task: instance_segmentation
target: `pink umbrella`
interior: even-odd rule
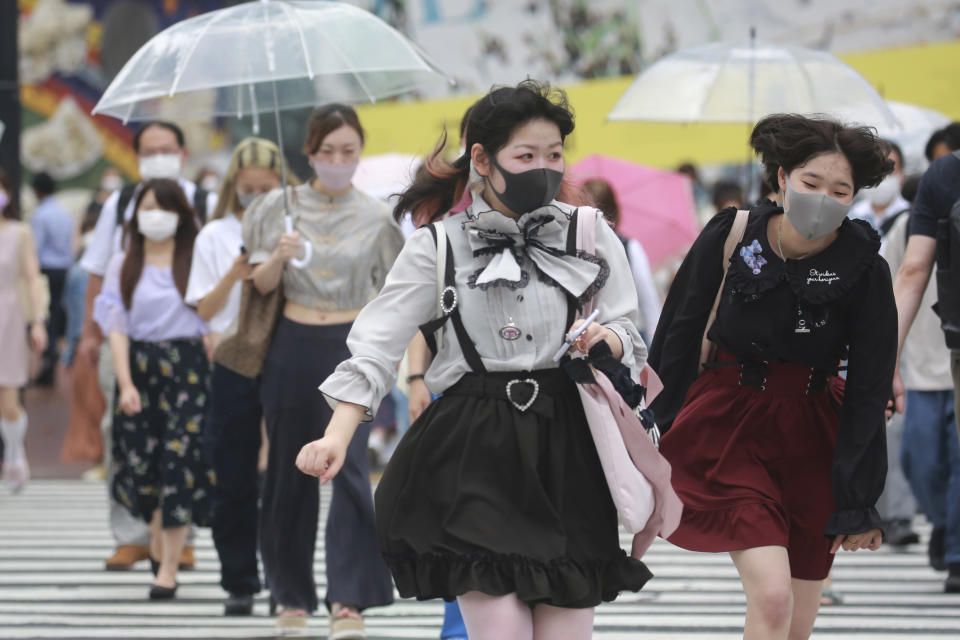
[[[647,254],[652,267],[656,268],[667,259],[683,256],[698,234],[694,202],[689,178],[681,174],[661,170],[606,156],[591,155],[570,166],[566,173],[569,180],[578,186],[593,178],[602,178],[612,186],[620,207],[620,221],[618,232],[639,241]]]

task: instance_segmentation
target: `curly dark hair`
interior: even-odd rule
[[[755,127],[750,137],[750,145],[761,157],[764,167],[764,176],[771,185],[778,185],[778,170],[781,166],[787,174],[817,156],[838,151],[847,158],[852,170],[855,192],[863,188],[877,186],[894,168],[894,162],[888,158],[890,146],[876,135],[876,131],[869,127],[845,125],[824,117],[810,117],[794,114],[772,114],[761,119]]]
[[[447,212],[466,187],[469,175],[471,149],[475,143],[481,144],[487,154],[494,155],[507,144],[510,138],[518,128],[533,120],[542,119],[556,124],[563,140],[574,130],[574,114],[564,91],[545,82],[528,79],[515,86],[495,87],[467,110],[461,124],[461,133],[465,134],[465,152],[450,165],[442,157],[447,138],[445,130],[436,148],[424,161],[425,170],[418,173],[413,184],[400,194],[394,210],[395,219],[400,220],[407,211],[412,212],[415,220],[424,223],[438,219]]]

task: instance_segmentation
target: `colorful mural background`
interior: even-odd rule
[[[455,130],[462,112],[475,95],[495,84],[515,82],[527,76],[546,78],[568,87],[579,121],[568,150],[571,162],[588,153],[599,153],[666,168],[684,160],[713,164],[744,160],[745,127],[606,123],[605,114],[642,66],[677,48],[711,40],[741,40],[747,24],[756,24],[763,38],[844,52],[840,56],[864,74],[887,98],[934,108],[960,120],[960,45],[960,7],[955,0],[873,0],[869,14],[859,0],[640,0],[347,0],[378,14],[414,39],[460,82],[455,95],[424,96],[360,108],[369,136],[368,154],[392,151],[421,154],[432,148],[444,125]],[[136,159],[130,147],[132,129],[111,118],[86,116],[117,69],[148,38],[173,22],[234,3],[239,0],[19,0],[24,177],[41,168],[51,171],[67,186],[91,186],[107,164],[116,166],[130,179],[137,179]],[[193,158],[191,168],[222,162],[232,141],[250,133],[250,122],[228,120],[184,123]],[[308,171],[298,152],[306,112],[284,113],[285,140],[296,170]],[[261,134],[276,136],[268,123]]]

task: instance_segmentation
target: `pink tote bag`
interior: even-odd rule
[[[638,418],[603,373],[593,368],[595,383],[577,384],[587,420],[620,521],[629,532],[635,534],[630,556],[640,559],[658,535],[666,539],[675,531],[680,521],[683,506],[670,484],[671,466],[656,448]],[[595,254],[595,233],[600,214],[596,209],[583,207],[578,214],[577,248]],[[649,402],[663,389],[662,384],[653,369],[646,365],[640,375],[640,382],[647,388]],[[593,301],[589,301],[582,312],[584,317],[592,311]]]

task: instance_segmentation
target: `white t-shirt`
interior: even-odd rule
[[[868,198],[861,198],[851,207],[848,217],[852,219],[858,219],[866,221],[879,233],[881,233],[881,225],[885,223],[888,219],[910,208],[910,204],[902,195],[898,194],[896,198],[889,204],[885,208],[878,216],[872,208],[872,204]],[[886,243],[887,239],[884,235],[881,240],[881,253]]]
[[[923,391],[953,390],[953,379],[951,374],[950,351],[946,346],[939,319],[932,307],[937,300],[935,273],[932,275],[923,295],[914,323],[904,343],[901,360],[901,371],[905,387],[910,390]],[[887,261],[894,278],[902,262],[905,254],[909,214],[903,214],[894,224],[886,237],[886,243],[880,253]]]
[[[236,257],[240,255],[240,248],[243,244],[241,220],[235,215],[229,214],[222,218],[211,221],[202,228],[195,241],[192,263],[185,300],[190,305],[195,306],[214,289],[232,266]],[[233,286],[222,309],[210,319],[209,325],[212,332],[224,334],[238,315],[240,306],[242,284],[238,281]]]
[[[123,231],[121,226],[117,225],[117,208],[121,190],[116,190],[105,201],[93,232],[93,237],[80,262],[80,266],[90,274],[102,277],[106,272],[111,257],[120,251]],[[187,200],[192,206],[197,186],[192,182],[179,178],[178,182]],[[124,213],[124,221],[130,220],[133,216],[134,208],[142,183],[135,190]],[[207,214],[212,216],[217,200],[217,194],[209,193],[207,199]]]

